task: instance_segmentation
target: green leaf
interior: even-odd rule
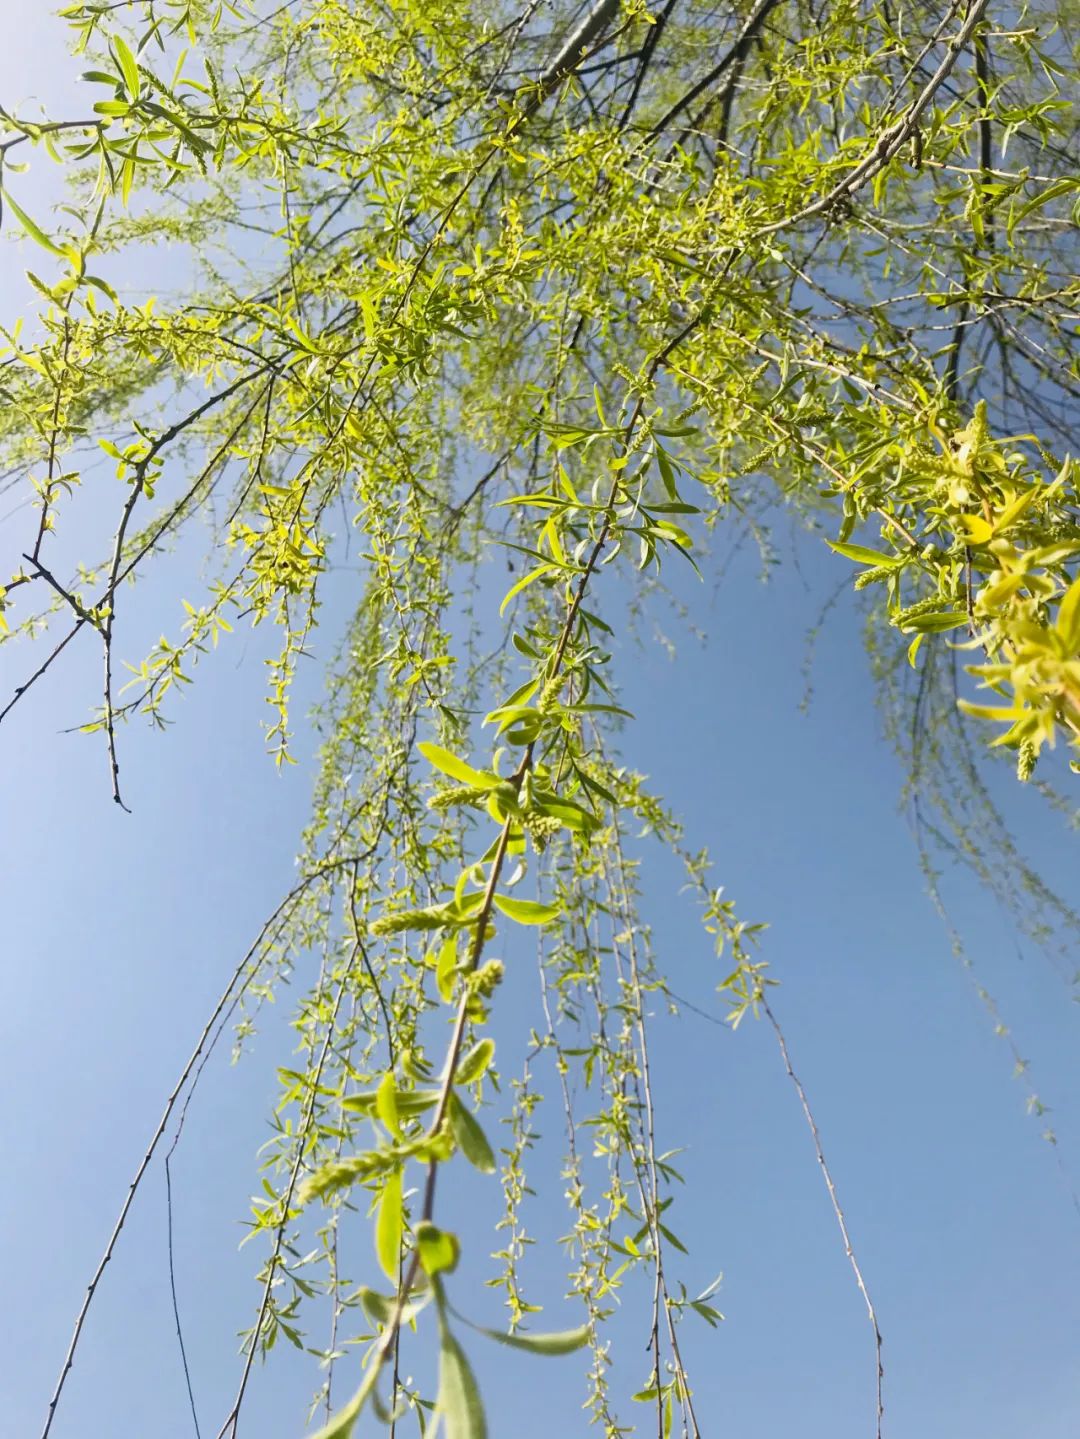
[[[534,795],[535,809],[540,813],[557,819],[568,828],[576,832],[588,832],[596,829],[600,822],[596,816],[586,809],[572,801],[561,800],[556,798],[542,798]],[[591,786],[590,781],[585,782]]]
[[[141,92],[141,82],[137,63],[135,57],[126,43],[119,35],[114,35],[111,42],[115,57],[123,74],[125,85],[129,98],[133,101],[137,101]]]
[[[525,925],[541,925],[550,923],[557,918],[562,911],[559,905],[547,904],[500,895],[494,895],[494,904],[502,913],[515,922]]]
[[[375,1390],[380,1367],[376,1362],[372,1362],[370,1369],[350,1402],[311,1438],[314,1439],[350,1439],[355,1423],[368,1399]]]
[[[431,742],[422,741],[416,746],[424,756],[434,767],[463,784],[476,788],[492,788],[500,782],[494,775],[476,770],[444,748]]]
[[[1009,228],[1010,232],[1020,225],[1025,218],[1035,211],[1053,200],[1078,188],[1080,181],[1074,177],[1066,177],[1055,181],[1033,199],[1024,205],[1010,217]]]
[[[932,612],[914,616],[904,622],[901,628],[904,632],[937,633],[944,632],[964,625],[968,618],[964,611],[954,610],[955,611]]]
[[[495,1042],[489,1036],[478,1042],[461,1061],[456,1071],[454,1083],[464,1085],[470,1084],[481,1078],[491,1064],[495,1050]]]
[[[396,1087],[393,1072],[388,1072],[380,1083],[375,1094],[375,1112],[386,1127],[395,1137],[401,1137],[401,1129],[396,1099]]]
[[[456,1143],[470,1163],[482,1173],[493,1173],[497,1167],[494,1154],[483,1130],[477,1120],[456,1095],[451,1094],[449,1112],[450,1129]]]
[[[443,1318],[440,1318],[440,1356],[438,1390],[436,1412],[444,1419],[446,1439],[487,1439],[487,1426],[481,1398],[475,1377],[464,1352]]]
[[[827,541],[828,546],[839,554],[858,563],[873,566],[898,566],[904,563],[905,557],[894,553],[883,553],[862,546],[834,541]]]
[[[88,273],[83,277],[86,283],[96,288],[115,304],[119,304],[117,295],[113,287],[100,277]]]
[[[383,1295],[367,1286],[361,1286],[356,1293],[365,1314],[371,1322],[381,1325],[387,1323],[391,1316],[394,1306],[394,1300]]]
[[[403,1211],[402,1172],[399,1167],[388,1176],[379,1201],[375,1230],[376,1253],[383,1271],[393,1283],[397,1284],[403,1233]]]
[[[548,574],[557,572],[555,565],[545,562],[528,572],[512,586],[505,596],[500,606],[500,616],[504,614],[511,601],[529,585]]]
[[[716,1328],[718,1324],[724,1320],[724,1315],[714,1307],[699,1300],[690,1300],[690,1306],[698,1315],[706,1320],[712,1328]]]
[[[366,1317],[372,1325],[384,1325],[390,1321],[396,1306],[396,1297],[382,1294],[366,1286],[360,1286],[356,1293]],[[430,1291],[418,1293],[414,1292],[413,1299],[401,1308],[400,1319],[402,1324],[410,1323],[426,1306],[431,1298]]]
[[[953,522],[955,530],[966,543],[977,546],[986,544],[994,535],[994,526],[980,516],[969,514],[962,514],[956,516]]]
[[[957,702],[959,708],[964,712],[975,718],[996,722],[1012,722],[1023,717],[1025,712],[1022,707],[1015,706],[1007,707],[1000,707],[981,705],[970,702],[960,698]]]
[[[510,1333],[475,1324],[459,1315],[474,1330],[499,1343],[535,1354],[550,1357],[561,1356],[578,1351],[588,1343],[590,1330],[588,1325],[565,1331],[532,1334],[516,1332]]]
[[[422,1269],[431,1278],[445,1272],[452,1272],[456,1267],[460,1253],[459,1243],[455,1235],[439,1228],[429,1221],[423,1220],[414,1227],[418,1255]]]
[[[1080,648],[1080,576],[1070,586],[1061,600],[1056,620],[1056,628],[1070,654]]]
[[[687,1249],[681,1241],[672,1231],[662,1224],[658,1224],[658,1228],[663,1237],[679,1251],[684,1254],[688,1253]]]
[[[436,984],[443,1002],[448,1003],[452,1000],[457,966],[457,939],[452,936],[445,941],[440,950],[436,966]]]
[[[669,457],[663,448],[657,445],[656,450],[656,458],[664,487],[670,501],[678,503],[679,499],[674,471]]]
[[[64,253],[16,202],[6,187],[0,186],[0,195],[22,227],[31,238],[49,252],[59,257],[63,257]]]
[[[397,1091],[395,1095],[395,1107],[399,1117],[412,1117],[426,1111],[434,1106],[438,1098],[438,1091],[432,1090],[411,1090]],[[370,1114],[376,1113],[376,1102],[378,1094],[377,1090],[361,1094],[348,1095],[341,1102],[343,1108],[351,1112]]]

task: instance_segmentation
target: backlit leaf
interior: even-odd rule
[[[556,919],[561,912],[561,906],[514,898],[497,894],[494,898],[495,907],[514,922],[525,925],[542,925],[550,923]]]
[[[376,1223],[376,1253],[383,1271],[393,1282],[397,1283],[404,1224],[403,1217],[402,1175],[401,1169],[395,1169],[386,1180],[378,1205]]]

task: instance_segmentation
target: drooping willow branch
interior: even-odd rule
[[[716,535],[766,532],[779,508],[825,536],[891,639],[874,650],[875,671],[935,850],[962,859],[1029,929],[1077,922],[1008,844],[970,740],[981,732],[1015,754],[1020,779],[1049,782],[1055,739],[1075,750],[1080,719],[1080,503],[1066,452],[1077,391],[1067,335],[1077,315],[1075,177],[1057,76],[1074,63],[1048,32],[1051,6],[1023,18],[976,0],[848,8],[742,0],[722,16],[705,0],[476,7],[467,0],[389,0],[375,10],[335,0],[300,0],[248,24],[197,0],[68,7],[77,40],[94,53],[92,119],[35,124],[0,110],[0,154],[49,152],[74,177],[75,201],[54,235],[16,205],[17,172],[4,173],[6,211],[45,254],[40,333],[4,332],[2,473],[37,485],[0,610],[12,644],[47,632],[46,649],[0,719],[89,634],[104,646],[104,695],[94,718],[120,802],[117,726],[140,714],[159,725],[194,668],[240,622],[275,630],[281,646],[269,661],[267,749],[288,762],[292,681],[337,624],[301,893],[228,991],[166,1111],[166,1129],[244,993],[243,1038],[276,986],[315,967],[296,1017],[303,1058],[282,1080],[282,1122],[265,1167],[274,1198],[255,1217],[269,1248],[226,1434],[235,1429],[254,1362],[318,1292],[331,1300],[331,1355],[359,1307],[372,1349],[359,1397],[327,1421],[340,1436],[393,1364],[390,1418],[427,1400],[398,1369],[401,1345],[424,1304],[435,1306],[443,1418],[455,1391],[479,1433],[485,1421],[447,1296],[458,1241],[436,1224],[440,1167],[458,1153],[490,1174],[492,1149],[466,1100],[494,1100],[493,1045],[507,1041],[488,935],[495,922],[541,926],[544,1022],[529,1048],[598,1081],[611,1197],[591,1198],[589,1161],[568,1123],[570,1202],[579,1254],[569,1282],[588,1319],[590,1413],[617,1429],[605,1371],[604,1296],[620,1283],[623,1204],[642,1209],[626,1264],[647,1286],[651,1419],[701,1433],[710,1421],[680,1359],[680,1264],[663,1237],[653,1098],[664,1078],[644,1022],[652,955],[640,947],[624,843],[638,820],[675,842],[655,803],[612,757],[623,636],[654,604],[667,558],[709,570]],[[183,599],[184,613],[116,694],[126,583],[205,517],[216,576]],[[198,279],[158,309],[119,297],[108,279],[132,245],[182,244]],[[67,570],[50,545],[100,445],[128,488]],[[352,1186],[371,1196],[376,1254],[392,1292],[344,1293],[335,1244]],[[764,991],[738,922],[717,900],[714,917],[738,957],[724,990],[738,1019]],[[506,1184],[517,1244],[536,1072],[525,1063]],[[314,1223],[299,1194],[330,1209],[310,1251],[324,1278],[312,1285],[291,1253],[292,1236]],[[538,855],[558,904],[516,900],[512,888]],[[491,768],[472,768],[473,721],[494,702]],[[430,1017],[451,1019],[438,1078],[425,1052]],[[481,558],[494,552],[510,574],[498,616]],[[958,383],[963,344],[987,402]],[[424,1182],[408,1213],[401,1176],[417,1165]],[[191,41],[170,80],[174,23]],[[416,767],[417,748],[442,776],[432,791]],[[588,1020],[584,1059],[563,1031]],[[512,1296],[510,1341],[528,1341]],[[344,609],[325,575],[346,572]],[[604,904],[621,918],[607,944]],[[970,677],[950,661],[967,644]],[[543,1353],[570,1341],[531,1336]],[[1001,699],[973,706],[975,684]]]

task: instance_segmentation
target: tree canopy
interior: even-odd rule
[[[651,788],[620,693],[620,638],[662,601],[672,565],[712,574],[721,543],[768,543],[772,518],[787,511],[832,551],[838,585],[858,591],[887,732],[904,761],[917,847],[932,891],[943,857],[967,863],[1024,930],[1052,948],[1075,938],[1077,917],[1017,850],[986,776],[1000,757],[1067,813],[1080,757],[1080,493],[1067,446],[1076,411],[1080,180],[1069,91],[1077,83],[1076,16],[1067,5],[776,0],[527,0],[479,5],[466,0],[298,0],[278,6],[212,0],[124,0],[70,5],[62,13],[88,66],[70,114],[39,118],[0,108],[3,217],[37,245],[34,318],[3,330],[3,484],[30,497],[3,560],[0,625],[20,674],[0,713],[38,703],[45,677],[87,646],[102,656],[85,726],[113,801],[126,807],[124,726],[183,722],[177,696],[249,625],[271,632],[265,746],[278,766],[293,761],[293,680],[308,654],[328,654],[317,780],[296,881],[237,965],[176,1087],[137,1178],[175,1129],[209,1048],[234,1024],[242,1041],[263,999],[292,984],[300,1055],[282,1055],[282,1089],[256,1229],[265,1248],[242,1381],[220,1436],[235,1436],[251,1365],[282,1337],[308,1342],[328,1305],[331,1355],[347,1337],[369,1339],[348,1403],[320,1376],[321,1439],[440,1416],[448,1439],[487,1433],[456,1269],[461,1241],[439,1217],[445,1170],[468,1164],[502,1185],[506,1212],[493,1242],[509,1328],[493,1338],[550,1356],[589,1347],[587,1411],[603,1435],[631,1432],[626,1400],[609,1385],[605,1320],[633,1278],[650,1355],[636,1394],[639,1432],[705,1434],[679,1346],[680,1321],[718,1322],[710,1291],[690,1295],[672,1278],[674,1166],[655,1130],[648,1009],[679,1002],[653,950],[639,896],[642,832],[678,857],[714,945],[732,1024],[754,1014],[773,1026],[805,1111],[876,1342],[878,1434],[883,1404],[878,1323],[773,1005],[767,947],[712,875],[707,853]],[[535,1128],[544,1109],[563,1127],[571,1233],[566,1272],[582,1328],[536,1333],[523,1279]],[[141,654],[127,648],[142,585],[172,549],[183,562],[173,629]],[[529,1033],[506,1036],[499,1012],[504,963],[527,962],[537,951],[543,989]],[[181,249],[188,274],[177,293],[127,298],[124,266],[167,243]],[[326,639],[321,587],[350,547],[361,555],[362,586],[346,626]],[[22,161],[46,156],[63,170],[68,201],[56,215],[31,214],[19,195]],[[371,1226],[371,1283],[343,1289],[335,1260],[341,1227]],[[432,1336],[440,1358],[431,1391],[407,1384],[400,1351]],[[48,1413],[47,1435],[96,1285],[94,1280]],[[499,1061],[517,1043],[529,1054],[516,1078]],[[546,1099],[534,1077],[537,1058],[555,1061]],[[509,1146],[492,1144],[493,1115],[509,1119]]]

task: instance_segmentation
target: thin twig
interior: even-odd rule
[[[127,531],[135,507],[144,490],[149,468],[160,452],[204,415],[252,381],[262,371],[249,371],[241,375],[161,433],[134,467],[133,482],[117,528],[108,580],[101,603],[104,607],[104,619],[101,628],[103,647],[104,724],[106,729],[113,798],[119,806],[129,812],[121,796],[115,734],[115,712],[112,697],[112,644],[117,590]]]
[[[180,1317],[176,1286],[173,1235],[173,1206],[170,1165],[172,1149],[165,1156],[164,1165],[166,1185],[168,1265],[171,1299],[176,1332],[196,1439],[201,1439],[201,1433]]]
[[[201,1058],[211,1032],[233,998],[239,998],[251,982],[254,970],[243,980],[244,973],[275,924],[312,881],[315,875],[305,877],[282,901],[260,930],[259,934],[235,969],[204,1027],[168,1099],[160,1120],[136,1170],[102,1256],[94,1272],[77,1315],[73,1333],[48,1408],[40,1439],[48,1439],[60,1399],[66,1383],[94,1296],[125,1225],[137,1191],[158,1147],[181,1094]]]
[[[776,1036],[787,1074],[796,1091],[806,1122],[811,1134],[817,1158],[843,1242],[846,1254],[865,1304],[874,1336],[876,1368],[876,1439],[882,1439],[884,1407],[883,1341],[875,1309],[852,1244],[844,1213],[841,1207],[833,1178],[825,1157],[819,1130],[802,1084],[792,1066],[784,1033],[765,995],[761,993],[759,1002]]]
[[[945,55],[923,88],[901,117],[881,132],[868,155],[822,197],[789,216],[764,226],[757,234],[763,238],[829,210],[864,186],[892,160],[915,131],[924,112],[954,68],[960,56],[982,19],[988,0],[973,0],[959,31],[948,43]]]
[[[238,1390],[231,1409],[218,1434],[217,1439],[229,1434],[235,1439],[239,1417],[269,1306],[296,1187],[303,1164],[306,1145],[313,1118],[323,1071],[331,1047],[341,1003],[347,988],[347,973],[338,983],[336,996],[317,1063],[311,1079],[309,1096],[297,1134],[294,1157],[285,1193],[281,1202],[281,1217],[276,1229],[272,1251],[268,1261],[259,1309],[245,1361]]]

